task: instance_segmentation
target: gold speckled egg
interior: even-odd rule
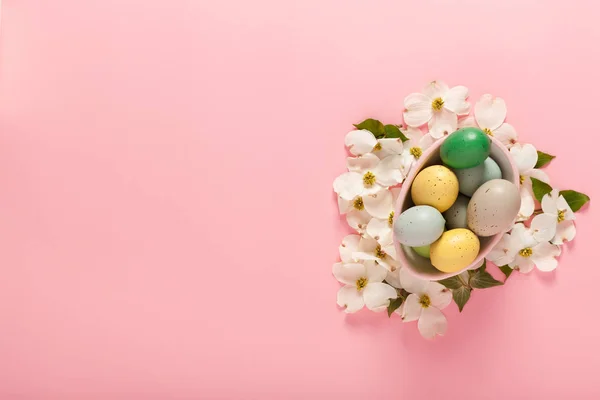
[[[463,269],[469,265],[476,259],[479,252],[480,246],[479,238],[474,233],[467,229],[460,228],[447,231],[435,242],[430,247],[430,257],[432,265],[440,271],[449,273],[456,272]]]
[[[434,207],[440,212],[444,212],[450,208],[457,198],[459,191],[459,184],[456,175],[449,169],[440,165],[434,165],[424,169],[417,174],[412,184],[411,191],[412,201],[417,205],[428,205]]]

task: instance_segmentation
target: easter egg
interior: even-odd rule
[[[431,264],[437,269],[443,272],[450,273],[459,271],[470,265],[477,257],[479,252],[480,246],[479,238],[474,233],[467,229],[451,229],[442,234],[440,238],[430,246],[430,252]]]
[[[463,228],[467,228],[467,211],[469,200],[469,198],[463,195],[459,195],[454,203],[447,211],[443,213],[443,217],[445,218],[447,227],[450,229]]]
[[[483,163],[471,168],[453,170],[459,182],[459,192],[465,195],[471,197],[478,187],[487,181],[494,179],[501,179],[502,177],[501,171],[499,166],[492,158],[488,157],[484,161]]]
[[[395,220],[393,229],[396,240],[404,245],[412,247],[429,245],[439,238],[444,230],[445,221],[440,212],[436,209],[430,206],[414,206],[401,213]]]
[[[413,250],[419,255],[426,258],[430,258],[430,245],[425,245],[427,246],[421,246],[413,247]]]
[[[443,212],[450,208],[458,196],[459,184],[455,174],[449,169],[440,165],[434,165],[424,169],[418,173],[413,182],[411,188],[411,194],[413,202],[417,205],[428,205],[436,208],[439,212]]]
[[[472,168],[482,163],[490,155],[490,139],[481,129],[473,127],[466,127],[460,129],[449,135],[440,147],[440,155],[443,162],[450,167],[457,169]]]
[[[521,201],[519,190],[516,185],[506,180],[500,179],[495,179],[487,182],[480,186],[475,192],[469,202],[467,212],[467,222],[469,229],[479,236],[485,237],[494,235],[508,230],[513,223],[520,209]]]

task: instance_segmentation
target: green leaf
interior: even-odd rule
[[[552,192],[552,187],[546,183],[539,180],[535,178],[531,177],[532,185],[533,192],[536,199],[541,202],[542,198],[548,193]]]
[[[565,190],[559,192],[565,199],[572,210],[574,212],[578,211],[583,205],[587,203],[591,199],[586,195],[577,191],[569,190]]]
[[[505,265],[498,268],[502,271],[501,272],[506,276],[506,280],[512,273],[513,271],[514,270],[507,265]]]
[[[404,301],[404,298],[400,297],[397,298],[392,300],[391,300],[389,304],[387,309],[388,313],[388,317],[391,317],[392,313],[400,307]]]
[[[540,151],[537,151],[538,156],[538,160],[535,166],[535,168],[540,168],[546,165],[556,157],[556,156],[551,155]]]
[[[454,301],[457,305],[458,307],[460,312],[462,312],[463,308],[470,298],[471,293],[472,289],[464,286],[462,286],[458,289],[452,290],[452,293]]]
[[[458,276],[454,276],[437,282],[445,286],[446,288],[454,290],[455,289],[459,289],[465,286]]]
[[[384,126],[385,136],[387,138],[399,138],[404,142],[409,140],[400,130],[397,126],[389,124]]]
[[[478,289],[483,289],[501,285],[504,283],[495,279],[494,279],[492,275],[485,271],[485,266],[476,271],[476,273],[471,277],[470,282],[470,287]]]
[[[381,138],[385,136],[386,132],[383,123],[375,119],[370,118],[365,120],[358,124],[353,125],[358,129],[364,129],[368,130],[374,134],[376,138]]]

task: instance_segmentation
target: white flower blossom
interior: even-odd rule
[[[517,138],[517,134],[513,126],[505,122],[507,112],[506,105],[503,99],[489,94],[484,94],[474,106],[474,117],[468,117],[458,122],[459,127],[474,126],[481,128],[487,134],[494,137],[502,142],[505,146],[509,148],[516,144]]]
[[[523,221],[529,219],[533,213],[535,206],[532,188],[531,176],[532,177],[549,184],[549,178],[545,172],[539,169],[534,168],[538,159],[537,151],[533,145],[529,144],[522,145],[516,144],[510,148],[510,153],[517,166],[520,176],[520,184],[521,206],[517,218],[518,221]]]
[[[355,130],[348,133],[345,138],[345,143],[350,153],[356,156],[361,156],[373,152],[380,158],[384,158],[389,155],[398,155],[402,153],[403,149],[403,144],[401,138],[386,138],[376,139],[373,133],[368,130]]]
[[[370,194],[374,194],[385,188],[396,185],[402,182],[404,177],[401,171],[402,159],[400,155],[390,155],[381,160],[371,152],[359,157],[352,157],[347,159],[347,165],[349,172],[344,173],[335,179],[333,185],[334,191],[344,200],[351,201],[360,196],[364,197]]]
[[[404,143],[404,150],[401,156],[401,170],[404,176],[408,176],[412,167],[422,155],[435,141],[435,140],[429,133],[424,135],[419,129],[409,127],[404,133],[409,140]]]
[[[422,93],[414,93],[407,96],[404,101],[405,110],[404,113],[404,120],[407,125],[413,127],[419,127],[427,123],[432,137],[438,139],[445,135],[453,132],[457,129],[458,115],[465,115],[469,113],[470,104],[465,100],[468,96],[468,89],[463,86],[458,86],[450,88],[444,83],[440,81],[433,81],[424,88]]]
[[[400,315],[404,322],[408,322],[418,320],[418,329],[422,336],[426,338],[431,339],[438,335],[444,335],[447,330],[447,320],[443,313],[440,311],[449,305],[452,299],[452,295],[451,291],[442,285],[436,282],[431,282],[414,277],[406,268],[401,268],[399,274],[401,286],[410,293],[400,308],[395,312]]]
[[[345,214],[348,224],[360,234],[365,233],[368,225],[372,218],[385,219],[389,218],[390,212],[393,208],[400,188],[383,189],[379,192],[362,197],[357,195],[352,201],[345,200],[338,196],[338,206],[341,214]]]
[[[547,272],[556,269],[558,262],[555,258],[561,254],[560,247],[549,243],[548,241],[539,241],[535,239],[533,231],[525,227],[522,223],[517,223],[512,229],[508,243],[508,249],[507,253],[514,255],[514,259],[508,263],[510,267],[523,273],[529,273],[535,266],[541,271]]]
[[[340,307],[344,307],[346,313],[353,313],[361,309],[366,305],[369,310],[376,311],[383,311],[388,307],[390,300],[397,298],[397,290],[382,281],[386,278],[387,270],[373,261],[362,263],[337,263],[333,265],[333,274],[338,281],[345,285],[339,289],[337,296],[337,303]]]

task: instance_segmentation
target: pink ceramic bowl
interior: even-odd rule
[[[481,265],[485,257],[500,240],[503,233],[484,238],[480,237],[480,251],[474,262],[462,270],[451,273],[442,272],[433,267],[429,259],[419,256],[410,247],[402,245],[394,238],[398,259],[402,266],[408,269],[417,277],[429,280],[441,280],[457,275],[467,270],[477,268]],[[431,165],[442,164],[440,156],[440,146],[446,138],[439,139],[428,149],[421,156],[404,182],[395,207],[395,215],[399,215],[404,211],[414,205],[411,198],[410,189],[414,179],[421,170]],[[490,137],[491,141],[490,157],[497,163],[501,170],[503,178],[519,186],[519,175],[517,167],[505,146],[495,138]]]

